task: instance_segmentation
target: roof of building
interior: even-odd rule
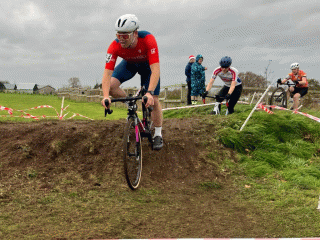
[[[36,84],[34,83],[17,83],[16,86],[17,86],[17,90],[33,90],[33,89]]]
[[[6,84],[3,84],[7,90],[13,90],[14,89],[16,85],[14,84],[10,84],[4,83]]]
[[[55,90],[56,89],[49,85],[37,85],[37,86],[39,90],[43,88],[47,87],[51,88]]]

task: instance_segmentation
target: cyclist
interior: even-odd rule
[[[145,107],[153,106],[152,116],[151,116],[155,126],[155,133],[153,137],[153,149],[159,150],[163,147],[162,130],[162,126],[163,118],[161,105],[158,98],[160,90],[160,68],[158,48],[155,37],[150,33],[146,31],[138,31],[139,25],[138,18],[132,14],[126,14],[118,18],[115,24],[116,38],[110,45],[107,52],[105,69],[102,79],[102,86],[104,97],[101,103],[106,109],[105,100],[110,100],[110,96],[117,98],[126,96],[124,90],[120,88],[120,85],[126,81],[134,77],[137,72],[141,77],[141,86],[145,86],[148,92],[144,95],[149,97]],[[117,57],[121,57],[122,61],[115,67]]]
[[[230,57],[226,56],[221,58],[220,63],[219,61],[220,66],[213,71],[213,74],[208,85],[207,86],[206,90],[203,95],[204,99],[208,95],[208,91],[211,89],[214,82],[218,75],[224,83],[223,88],[218,92],[216,100],[217,102],[221,102],[225,99],[229,100],[228,113],[231,114],[234,112],[234,107],[238,101],[241,95],[242,91],[242,84],[241,80],[238,76],[238,70],[232,66],[231,68],[232,60]],[[219,105],[219,110],[221,110],[221,105]],[[216,114],[213,110],[212,114]]]
[[[294,86],[290,86],[288,89],[288,99],[290,95],[293,99],[293,105],[291,109],[291,110],[296,109],[297,109],[299,105],[299,101],[300,97],[302,97],[307,94],[308,90],[308,85],[307,76],[305,72],[301,70],[299,70],[299,63],[292,63],[290,67],[292,71],[292,72],[288,74],[286,78],[282,80],[278,79],[277,83],[279,84],[283,84],[287,82],[288,80],[292,80],[292,81],[297,84]]]

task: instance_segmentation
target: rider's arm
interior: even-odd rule
[[[148,89],[148,91],[154,91],[156,89],[160,76],[160,66],[159,62],[155,63],[150,65],[151,72],[150,81]],[[148,101],[146,105],[146,107],[155,105],[154,104],[154,101],[153,96],[149,93],[147,93],[146,96],[148,97]]]
[[[234,90],[236,85],[236,81],[232,81],[231,84],[230,88],[229,89],[228,94],[232,95],[230,94],[232,94]]]
[[[111,81],[111,77],[113,73],[113,70],[105,69],[103,74],[102,81],[102,86],[103,94],[104,98],[108,98],[109,97],[110,85]]]
[[[153,63],[155,64],[150,65],[151,72],[150,81],[148,89],[148,91],[154,91],[156,89],[160,76],[160,66],[159,62],[157,63]]]
[[[212,87],[213,84],[215,80],[215,78],[211,77],[211,78],[208,85],[207,86],[206,91],[209,91]]]
[[[305,85],[307,83],[307,79],[306,76],[303,76],[301,79],[303,80],[299,81],[300,86],[301,85]]]
[[[104,98],[101,103],[105,108],[105,99],[108,99],[110,101],[109,93],[110,89],[111,78],[113,71],[114,70],[105,69],[103,74],[102,81],[102,86],[103,94]]]
[[[280,82],[283,84],[287,82],[288,80],[289,79],[285,78]]]

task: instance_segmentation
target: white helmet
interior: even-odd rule
[[[290,67],[291,70],[299,68],[299,63],[292,63]]]
[[[139,28],[139,21],[137,17],[133,14],[125,14],[118,18],[118,19],[115,24],[115,30],[119,32],[132,32]]]

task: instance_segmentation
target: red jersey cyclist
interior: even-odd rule
[[[288,74],[286,78],[282,80],[278,78],[278,84],[283,84],[289,80],[290,80],[297,84],[294,86],[290,86],[288,90],[288,99],[289,97],[289,93],[293,99],[293,105],[292,109],[297,109],[299,105],[299,101],[300,97],[302,97],[307,94],[308,90],[308,85],[307,76],[305,72],[301,70],[299,70],[299,63],[292,63],[290,67],[292,71],[292,72]]]
[[[145,106],[153,106],[152,116],[151,116],[155,126],[155,133],[153,139],[153,149],[159,150],[163,147],[162,130],[162,124],[163,120],[162,109],[158,97],[160,90],[160,69],[158,47],[155,37],[150,33],[146,31],[138,31],[139,26],[139,22],[136,16],[132,14],[127,14],[118,18],[115,24],[116,38],[109,46],[106,57],[106,63],[102,81],[102,86],[104,98],[101,102],[106,109],[105,102],[106,98],[110,102],[110,96],[117,98],[126,96],[126,93],[119,87],[122,83],[134,77],[137,72],[141,77],[141,86],[145,86],[147,90],[146,96],[149,98]],[[122,61],[115,67],[117,57],[121,57]]]

